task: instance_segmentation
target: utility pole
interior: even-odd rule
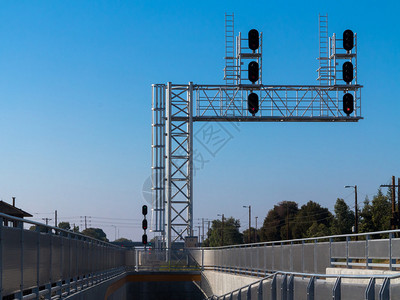
[[[59,227],[56,225],[58,225],[57,222],[57,210],[55,210],[55,227]]]
[[[380,187],[387,187],[391,188],[391,195],[392,209],[391,228],[391,229],[395,229],[399,227],[400,225],[400,215],[399,211],[400,205],[400,178],[398,178],[398,185],[395,184],[395,176],[392,176],[392,184],[390,185],[380,185]],[[396,210],[395,192],[395,188],[398,187],[398,193],[399,191],[398,197],[399,205],[397,209]]]
[[[85,216],[85,229],[87,229],[87,216]]]
[[[355,220],[354,231],[357,235],[358,231],[358,211],[357,194],[357,185],[353,185],[355,186],[345,186],[345,188],[354,188],[355,192]],[[355,237],[356,241],[358,240],[358,236]]]
[[[42,220],[45,220],[46,224],[47,225],[49,224],[47,223],[53,219],[47,218],[42,218]]]

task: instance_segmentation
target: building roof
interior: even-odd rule
[[[33,217],[32,215],[8,203],[1,200],[0,201],[0,212],[6,214],[17,217],[21,218],[26,217]]]

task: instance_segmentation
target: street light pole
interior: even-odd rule
[[[345,188],[354,188],[355,192],[355,233],[358,233],[358,212],[357,195],[357,185],[353,185],[355,186],[345,186]],[[356,236],[356,240],[358,240],[358,236]]]
[[[248,233],[249,239],[249,243],[251,243],[251,205],[247,205],[249,206],[243,206],[244,208],[248,208],[249,210],[249,235]]]

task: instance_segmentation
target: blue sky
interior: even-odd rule
[[[50,216],[57,209],[60,219],[81,224],[82,216],[90,216],[91,226],[104,228],[110,239],[114,238],[113,224],[119,226],[119,236],[140,239],[141,206],[146,203],[142,195],[143,184],[150,174],[151,154],[151,83],[172,83],[222,84],[224,60],[224,12],[234,12],[236,33],[255,28],[263,32],[263,83],[268,84],[315,84],[318,52],[318,13],[329,13],[329,34],[340,34],[348,27],[358,34],[358,57],[359,83],[364,85],[362,92],[362,114],[365,119],[357,123],[253,123],[241,124],[240,130],[231,131],[233,139],[195,175],[194,217],[212,219],[219,213],[242,219],[242,230],[248,225],[246,205],[251,204],[260,225],[268,210],[281,200],[297,201],[300,206],[310,200],[316,201],[332,210],[337,197],[343,197],[352,207],[354,194],[343,185],[358,184],[361,201],[368,194],[371,198],[381,184],[388,183],[392,175],[399,176],[400,121],[397,116],[400,106],[398,93],[400,62],[400,28],[397,22],[400,5],[398,1],[345,1],[327,2],[317,1],[255,2],[231,1],[1,1],[0,6],[0,156],[0,199],[10,202],[12,196],[17,196],[17,206],[35,214],[35,220]],[[195,130],[204,125],[195,123]]]

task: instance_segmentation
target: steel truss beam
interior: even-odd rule
[[[156,218],[159,223],[165,221],[157,230],[166,234],[166,247],[170,248],[172,242],[183,239],[193,234],[193,122],[200,121],[211,122],[215,121],[272,122],[356,122],[361,119],[361,85],[340,85],[330,86],[312,85],[308,86],[296,85],[269,86],[265,85],[195,85],[191,83],[184,85],[178,85],[170,83],[166,85],[153,85],[153,205],[156,209]],[[260,100],[259,111],[254,117],[247,111],[247,95],[251,92],[257,93]],[[344,93],[352,93],[354,97],[354,113],[348,117],[342,110],[342,97]],[[165,94],[165,108],[162,107]],[[159,121],[160,116],[165,122]],[[154,119],[159,120],[155,124]],[[160,180],[164,175],[164,181]]]

